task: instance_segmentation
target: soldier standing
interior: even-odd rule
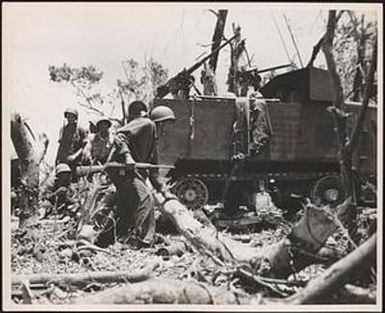
[[[157,164],[158,159],[157,152],[157,129],[164,129],[169,122],[175,120],[174,112],[169,108],[164,106],[157,107],[152,110],[150,115],[151,119],[147,116],[147,107],[142,101],[134,101],[128,108],[129,122],[117,131],[114,142],[114,149],[112,152],[112,160],[125,164],[124,170],[113,168],[108,169],[109,176],[116,187],[117,193],[117,209],[118,219],[117,228],[118,240],[128,244],[135,249],[152,245],[155,229],[155,214],[154,210],[155,204],[150,188],[146,185],[145,180],[149,178],[154,188],[168,198],[168,194],[163,183],[159,180],[159,172],[157,169],[145,170],[135,168],[135,162],[143,162]]]
[[[106,118],[100,118],[96,124],[96,134],[90,134],[87,139],[87,143],[83,151],[83,163],[88,163],[92,164],[105,163],[111,150],[113,138],[112,137],[109,130],[112,124],[110,120]]]
[[[60,131],[59,140],[59,146],[55,163],[57,165],[60,163],[64,163],[69,165],[71,169],[72,173],[72,181],[77,182],[76,167],[80,162],[83,149],[86,143],[87,131],[78,125],[78,110],[71,108],[67,108],[64,113],[64,117],[66,118],[67,124],[62,127]]]

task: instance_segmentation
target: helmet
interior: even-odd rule
[[[150,113],[150,118],[155,122],[157,122],[169,120],[175,120],[175,116],[174,113],[169,107],[160,105],[152,109]]]
[[[128,108],[128,113],[129,117],[138,116],[141,111],[143,111],[147,112],[147,107],[145,103],[141,101],[135,101],[131,103]]]
[[[101,123],[106,122],[108,123],[108,128],[110,128],[112,124],[110,120],[107,118],[102,118],[104,117],[100,118],[101,119],[97,120],[96,124],[96,128],[99,129]]]
[[[62,163],[61,163],[57,165],[55,171],[55,172],[57,176],[58,174],[68,172],[66,173],[71,173],[71,170],[68,164]]]
[[[78,111],[76,109],[72,108],[67,108],[64,112],[64,114],[65,118],[67,114],[72,114],[76,116],[77,119],[78,115]]]

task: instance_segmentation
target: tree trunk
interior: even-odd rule
[[[323,41],[326,35],[324,34],[319,40],[317,43],[313,48],[312,54],[310,59],[306,67],[313,67],[313,64],[323,44]],[[336,24],[342,15],[344,11],[342,10],[341,10],[336,17]]]
[[[337,228],[336,224],[325,209],[320,209],[313,207],[308,207],[306,213],[302,218],[293,228],[290,234],[284,239],[277,243],[260,248],[253,247],[236,241],[218,232],[215,228],[206,226],[197,221],[189,210],[176,199],[169,199],[164,202],[164,198],[157,193],[155,196],[158,202],[163,204],[161,209],[162,213],[171,220],[177,229],[198,251],[211,257],[217,264],[222,265],[226,263],[234,266],[245,265],[254,272],[262,275],[280,278],[285,278],[294,272],[299,271],[308,265],[315,262],[315,258],[311,256],[316,254],[323,246],[327,239]],[[335,209],[339,216],[343,215],[348,207],[350,199]]]
[[[241,29],[240,26],[236,26],[233,23],[233,29],[234,35],[238,35],[237,36],[234,41],[230,43],[231,51],[231,63],[229,72],[228,77],[228,91],[233,93],[237,96],[241,95],[240,94],[239,71],[239,59],[241,55],[244,50],[244,40],[241,40],[240,33]]]
[[[303,290],[291,297],[292,304],[300,304],[319,303],[339,290],[348,282],[355,278],[359,274],[375,265],[376,259],[376,234],[374,234],[363,244],[345,257],[334,264],[307,285]]]
[[[214,51],[220,46],[223,36],[224,29],[225,27],[228,10],[218,10],[218,13],[214,13],[217,15],[217,21],[214,32],[213,36],[212,41],[213,42],[211,51],[213,52]],[[215,53],[210,57],[209,64],[210,67],[215,74],[218,60],[219,51]]]
[[[217,88],[215,76],[215,72],[211,69],[211,66],[204,63],[204,66],[201,72],[201,82],[203,86],[203,93],[204,95],[213,96],[217,96]]]
[[[35,284],[42,284],[53,283],[61,285],[67,285],[76,286],[80,288],[84,287],[91,283],[102,283],[125,282],[139,282],[150,278],[154,271],[159,265],[159,263],[155,263],[143,269],[131,272],[98,272],[76,273],[70,273],[54,275],[50,274],[38,274],[12,277],[12,285],[17,285],[25,281],[32,285]]]
[[[362,13],[361,22],[361,33],[357,47],[358,53],[357,67],[354,79],[353,86],[353,96],[352,100],[355,101],[359,101],[363,93],[362,92],[362,83],[363,79],[362,70],[364,70],[365,47],[366,43],[366,36],[364,28],[364,16]]]
[[[215,288],[198,283],[194,281],[185,281],[161,279],[154,278],[143,282],[132,284],[122,287],[112,288],[104,291],[98,292],[92,295],[76,299],[73,303],[76,304],[252,304],[254,299],[256,300],[260,298],[237,294],[224,288]]]
[[[331,110],[334,114],[336,124],[338,133],[339,145],[339,150],[338,154],[340,166],[341,176],[345,187],[346,195],[352,197],[354,205],[356,201],[354,176],[352,172],[352,159],[353,153],[356,148],[366,115],[369,100],[369,96],[373,83],[376,66],[377,53],[376,44],[374,44],[372,60],[367,79],[363,102],[359,115],[358,121],[354,128],[352,134],[347,134],[346,124],[348,116],[344,111],[344,99],[341,81],[336,69],[336,66],[333,54],[333,42],[336,23],[335,10],[330,10],[328,20],[327,31],[322,42],[322,47],[326,60],[332,85],[335,93],[334,106]]]
[[[367,79],[367,83],[364,92],[363,101],[357,122],[351,134],[347,134],[347,119],[349,115],[344,112],[344,102],[343,91],[340,78],[337,72],[332,49],[333,45],[334,33],[336,25],[336,14],[335,10],[330,10],[329,15],[327,29],[322,46],[323,51],[326,59],[332,86],[334,86],[335,96],[334,105],[329,109],[333,114],[336,124],[339,143],[338,154],[338,158],[340,166],[340,171],[345,191],[346,197],[351,197],[353,201],[352,205],[356,205],[357,200],[356,187],[357,182],[355,180],[353,170],[353,153],[357,147],[359,138],[363,127],[366,116],[370,94],[373,84],[374,74],[376,67],[377,51],[376,42],[374,45],[372,59]],[[351,218],[347,221],[348,223],[347,227],[352,238],[355,238],[355,224],[356,212],[352,210]]]
[[[37,223],[37,208],[39,193],[39,178],[40,164],[46,152],[48,144],[48,140],[45,134],[43,134],[37,138],[35,136],[29,126],[23,120],[19,113],[14,113],[11,118],[11,138],[19,160],[21,189],[19,207],[21,211],[19,222],[19,228],[23,228],[29,225]]]

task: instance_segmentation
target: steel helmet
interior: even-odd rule
[[[175,116],[173,111],[168,107],[166,106],[161,105],[152,109],[150,113],[150,118],[155,122],[159,122],[169,120],[175,120]]]
[[[62,163],[61,163],[57,165],[55,171],[55,172],[57,176],[58,174],[68,172],[66,173],[71,173],[71,170],[68,164]]]
[[[67,114],[72,114],[76,116],[77,119],[78,117],[78,111],[76,109],[72,108],[67,108],[64,112],[64,114],[65,118]]]
[[[139,115],[141,111],[143,111],[147,112],[148,109],[145,103],[141,101],[134,101],[129,105],[128,109],[128,113],[129,117],[137,116]]]
[[[110,120],[107,118],[102,117],[103,118],[99,118],[101,119],[97,120],[96,124],[96,128],[99,129],[101,123],[105,122],[108,123],[108,128],[110,128],[112,124]]]

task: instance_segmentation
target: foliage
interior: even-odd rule
[[[154,93],[157,87],[165,83],[168,77],[168,71],[157,61],[152,58],[146,62],[145,66],[141,66],[138,62],[131,58],[132,59],[127,59],[122,62],[123,69],[125,73],[126,79],[125,81],[118,79],[117,84],[120,90],[126,97],[138,99],[146,101],[152,101]]]
[[[119,102],[122,103],[122,110],[124,110],[125,105],[135,99],[140,99],[146,101],[152,101],[154,90],[166,81],[168,76],[167,70],[158,62],[151,58],[144,66],[140,66],[138,62],[133,59],[124,60],[122,63],[126,78],[125,80],[117,79],[117,87],[107,94],[101,92],[99,84],[101,82],[104,73],[93,65],[83,66],[78,68],[70,66],[64,63],[62,66],[56,66],[50,65],[48,68],[50,81],[58,83],[70,84],[74,89],[80,105],[99,115],[110,116]],[[122,112],[124,117],[125,113]]]
[[[99,82],[103,76],[103,72],[98,70],[95,66],[91,65],[87,66],[83,66],[80,68],[71,67],[64,63],[62,67],[52,66],[52,65],[48,68],[51,80],[55,82],[65,82],[85,84],[91,84]]]
[[[74,88],[77,96],[81,99],[86,100],[86,103],[79,101],[80,105],[92,110],[102,115],[105,115],[103,111],[103,105],[106,99],[99,91],[95,90],[96,85],[103,79],[103,71],[99,70],[93,65],[83,66],[79,68],[72,67],[64,63],[63,66],[56,66],[50,65],[48,69],[51,81],[58,83],[68,83]]]
[[[357,18],[353,12],[345,12],[337,25],[334,41],[334,54],[337,67],[337,73],[340,75],[344,92],[344,98],[347,100],[351,100],[354,92],[354,82],[357,71],[360,71],[358,75],[364,76],[368,69],[370,57],[376,34],[373,30],[373,26],[377,26],[373,22],[365,20],[365,16],[361,16],[361,21],[358,21]],[[360,91],[362,97],[363,90],[362,81]]]

